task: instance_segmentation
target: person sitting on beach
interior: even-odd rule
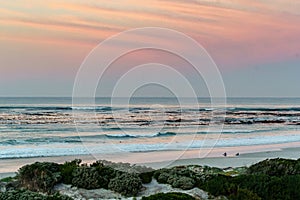
[[[226,158],[227,154],[226,151],[225,153],[224,151],[223,156],[225,156]]]

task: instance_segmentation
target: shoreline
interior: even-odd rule
[[[154,169],[170,167],[181,165],[204,165],[221,168],[234,167],[248,166],[269,158],[274,158],[281,157],[279,158],[298,159],[300,156],[300,142],[296,142],[292,143],[276,144],[268,145],[246,146],[219,148],[213,149],[210,151],[206,149],[198,150],[190,150],[186,151],[179,157],[176,156],[182,152],[176,151],[153,152],[141,153],[132,153],[123,157],[122,155],[86,155],[59,156],[49,157],[20,158],[8,159],[0,159],[0,179],[3,178],[14,175],[20,167],[36,162],[51,162],[62,163],[76,159],[81,159],[83,163],[91,163],[97,160],[107,160],[115,162],[128,162],[132,164],[143,165],[154,168]],[[225,151],[229,155],[226,157],[222,156]],[[233,156],[239,151],[240,156]],[[205,157],[201,157],[201,155],[206,155]],[[176,159],[172,159],[176,157],[178,158]]]

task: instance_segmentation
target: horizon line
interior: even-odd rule
[[[277,96],[247,96],[226,96],[225,98],[300,98],[300,96],[281,96],[283,97]],[[74,98],[71,96],[1,96],[0,94],[0,98]],[[193,97],[188,96],[182,97],[162,96],[160,96],[152,97],[150,96],[135,96],[130,98],[195,98]],[[75,98],[113,98],[109,96],[102,96],[90,97],[81,96]],[[210,98],[212,97],[203,96],[199,96],[196,98]],[[123,96],[125,97],[113,97],[115,98],[127,98],[129,97]],[[222,98],[224,97],[213,97],[216,98]]]

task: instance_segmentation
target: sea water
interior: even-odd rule
[[[131,98],[128,104],[111,104],[111,98],[96,98],[94,105],[84,104],[72,105],[72,98],[40,98],[36,97],[28,98],[4,98],[0,99],[0,158],[11,158],[30,157],[51,156],[82,155],[91,153],[116,153],[116,151],[131,152],[167,151],[205,148],[213,144],[213,148],[291,143],[300,141],[300,98],[228,98],[225,112],[215,112],[216,108],[212,108],[210,98],[199,98],[197,105],[193,104],[181,105],[177,98]],[[111,148],[113,146],[118,148]]]

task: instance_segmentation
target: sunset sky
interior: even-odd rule
[[[132,0],[100,1],[70,0],[20,1],[16,0],[10,1],[1,0],[0,13],[0,96],[72,96],[72,89],[77,70],[88,53],[99,43],[110,36],[129,29],[143,27],[161,27],[173,29],[184,33],[199,42],[208,52],[214,60],[222,73],[228,96],[287,96],[300,97],[300,2],[292,0],[176,0],[156,0],[140,1]]]

